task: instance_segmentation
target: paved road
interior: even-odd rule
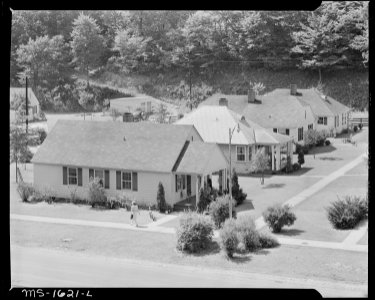
[[[12,274],[12,287],[19,287],[133,287],[233,287],[256,288],[315,288],[325,297],[354,297],[363,296],[367,290],[367,286],[305,279],[297,279],[271,275],[237,272],[186,266],[171,265],[142,261],[129,260],[89,255],[74,252],[12,246],[11,252]]]

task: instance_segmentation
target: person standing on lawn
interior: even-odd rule
[[[137,228],[138,226],[137,219],[137,215],[140,214],[138,207],[135,201],[133,201],[131,207],[131,221],[132,221],[131,223],[136,225]]]

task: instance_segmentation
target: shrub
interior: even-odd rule
[[[37,131],[39,138],[39,144],[42,144],[45,139],[47,135],[46,131],[44,129],[40,128],[38,128]]]
[[[286,164],[285,168],[285,172],[288,173],[292,172],[293,168],[291,160],[291,157],[289,156],[288,155]]]
[[[291,226],[294,222],[296,219],[296,217],[294,213],[290,211],[290,207],[288,205],[284,206],[279,205],[281,204],[277,204],[275,205],[267,208],[263,213],[263,217],[265,221],[272,230],[273,232],[277,233],[281,231],[282,227],[287,226]]]
[[[238,181],[238,176],[234,169],[232,177],[232,196],[236,201],[236,205],[240,205],[246,199],[247,195],[245,192],[244,194],[242,188],[240,188]]]
[[[361,123],[358,125],[360,131],[361,129],[362,131],[363,124]]]
[[[257,249],[261,246],[259,239],[259,235],[257,231],[253,220],[247,216],[242,216],[236,220],[235,224],[236,232],[237,232],[239,241],[242,242],[246,250],[251,252]]]
[[[19,182],[17,187],[17,191],[19,194],[23,202],[27,202],[30,196],[34,195],[35,191],[34,187],[30,184],[23,182]]]
[[[180,223],[179,227],[177,231],[177,249],[181,251],[185,251],[189,252],[194,253],[207,248],[212,241],[213,233],[213,226],[212,222],[209,217],[200,214],[196,212],[187,212],[182,215],[180,219]]]
[[[328,135],[324,130],[322,131],[318,131],[317,133],[316,142],[316,146],[323,146]]]
[[[368,217],[368,198],[346,196],[343,200],[339,199],[333,202],[330,207],[327,208],[328,219],[333,226],[338,229],[351,229],[355,227],[361,220]]]
[[[209,205],[214,199],[212,195],[210,193],[208,189],[201,188],[200,191],[198,204],[197,202],[197,208],[199,212],[203,212]]]
[[[214,201],[210,203],[209,208],[209,213],[216,227],[216,228],[220,228],[225,221],[225,220],[229,218],[229,198],[230,197],[226,196],[224,197],[220,197],[218,198]],[[234,218],[236,217],[236,213],[234,209],[234,203],[232,202],[233,206],[232,207],[232,217]]]
[[[304,154],[308,154],[309,150],[309,146],[305,145],[303,147],[302,145],[302,150]]]
[[[222,229],[219,231],[220,241],[221,245],[226,254],[229,258],[232,258],[234,253],[238,248],[239,240],[237,234],[236,224],[235,220],[231,219],[229,219],[225,221],[225,222]]]
[[[293,171],[297,171],[297,170],[301,169],[301,165],[298,163],[294,163],[293,166]]]
[[[88,200],[92,207],[98,206],[103,207],[107,206],[105,205],[107,200],[105,195],[105,191],[103,187],[100,183],[100,179],[96,177],[92,180],[89,183]]]
[[[159,211],[163,213],[165,212],[166,208],[166,204],[164,188],[161,182],[159,182],[157,196],[157,206]]]
[[[328,146],[332,143],[328,140],[325,141],[325,146]]]
[[[259,233],[259,239],[260,247],[263,248],[272,248],[276,247],[280,245],[278,241],[273,237],[265,233]]]
[[[317,142],[318,134],[317,130],[313,129],[307,129],[309,130],[305,131],[303,136],[304,140],[304,144],[310,147],[314,146],[316,143]],[[299,153],[298,151],[297,153]]]
[[[121,200],[115,197],[109,197],[106,202],[106,207],[110,209],[119,209],[122,205]]]
[[[302,152],[301,150],[298,154],[298,164],[301,165],[305,163],[304,156],[303,150]]]
[[[296,143],[295,153],[299,153],[302,149],[303,151],[303,146],[300,144]]]
[[[358,128],[356,124],[353,129],[355,133],[356,132],[358,131]]]

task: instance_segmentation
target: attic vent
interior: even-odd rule
[[[241,116],[241,120],[240,118],[241,121],[245,121],[245,116]]]

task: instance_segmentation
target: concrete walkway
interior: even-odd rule
[[[346,245],[352,245],[357,243],[364,235],[368,229],[368,221],[366,220],[360,223],[358,227],[353,230],[352,231],[342,243]]]
[[[316,183],[290,199],[283,203],[283,205],[289,205],[290,207],[294,207],[307,199],[311,196],[319,191],[335,180],[342,176],[347,172],[362,162],[365,155],[366,154],[362,154],[355,159],[339,169],[320,180]],[[259,229],[266,226],[263,217],[259,217],[255,222],[257,229]]]
[[[170,234],[175,234],[176,229],[174,228],[141,225],[143,226],[136,227],[132,225],[112,222],[102,222],[82,220],[72,219],[55,218],[25,215],[11,214],[10,219],[14,220],[29,221],[47,223],[70,225],[87,226],[105,228],[109,228],[141,231],[146,232],[156,232]],[[338,243],[307,240],[296,239],[278,238],[279,243],[282,245],[287,245],[302,246],[323,248],[344,250],[351,251],[368,252],[368,245],[357,245],[350,243]],[[215,239],[219,237],[219,232],[215,229],[214,234]]]

